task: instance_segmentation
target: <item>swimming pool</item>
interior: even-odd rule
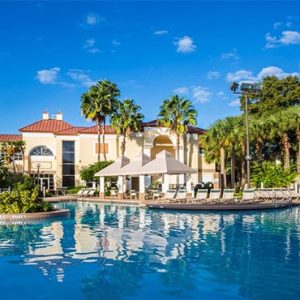
[[[71,209],[71,217],[27,225],[18,225],[0,226],[0,299],[96,299],[264,299],[300,299],[300,208],[263,212],[225,213],[198,213],[152,211],[132,206],[109,205],[89,203],[65,203],[57,205]]]

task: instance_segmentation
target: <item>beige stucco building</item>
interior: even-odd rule
[[[21,128],[19,135],[5,134],[0,134],[0,143],[4,142],[21,140],[25,141],[25,150],[24,161],[19,154],[16,163],[19,170],[21,170],[23,163],[25,172],[33,176],[38,174],[42,185],[50,190],[62,187],[67,187],[82,184],[80,177],[80,170],[84,167],[97,161],[98,151],[98,138],[96,126],[86,127],[80,127],[74,126],[63,120],[63,113],[57,113],[55,117],[50,117],[49,112],[44,112],[41,120]],[[133,133],[127,141],[126,146],[126,155],[130,160],[142,152],[153,158],[162,150],[166,150],[170,152],[175,156],[176,137],[171,133],[169,129],[157,125],[156,121],[143,123],[143,129],[141,132]],[[194,127],[190,127],[188,133],[185,138],[181,140],[179,153],[179,160],[198,171],[192,175],[192,183],[213,181],[215,175],[215,165],[206,163],[199,144],[199,136],[204,133],[204,130]],[[101,159],[112,160],[116,160],[120,155],[120,143],[119,138],[113,128],[106,126],[105,147],[100,148],[100,152]]]

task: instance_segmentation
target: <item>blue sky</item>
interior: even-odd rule
[[[229,82],[233,80],[261,80],[264,76],[274,74],[281,77],[291,74],[300,75],[300,3],[294,2],[160,2],[38,2],[2,2],[0,8],[0,133],[17,132],[19,128],[40,118],[42,111],[47,110],[54,115],[58,111],[64,112],[64,119],[75,125],[85,125],[89,124],[80,116],[80,96],[97,80],[108,79],[117,83],[121,90],[121,99],[132,98],[141,106],[146,120],[155,120],[161,101],[176,93],[187,97],[192,100],[199,114],[198,126],[206,128],[215,120],[225,116],[239,114],[239,109],[235,96],[228,91]]]

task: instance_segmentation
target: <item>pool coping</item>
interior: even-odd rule
[[[69,210],[67,209],[57,209],[52,211],[46,212],[29,213],[11,214],[0,214],[0,222],[4,222],[21,221],[22,221],[43,220],[58,217],[64,217],[69,215]]]

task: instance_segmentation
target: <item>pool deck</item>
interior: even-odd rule
[[[202,211],[235,211],[256,210],[279,209],[294,206],[300,205],[300,200],[291,202],[285,201],[278,201],[274,203],[272,201],[258,202],[250,202],[244,203],[240,202],[232,203],[198,203],[171,203],[148,200],[143,201],[135,199],[116,199],[108,198],[104,199],[97,197],[85,197],[77,198],[79,197],[68,195],[70,196],[48,197],[43,200],[54,203],[61,202],[71,201],[86,202],[91,202],[111,204],[136,205],[136,206],[145,207],[152,209],[169,210],[179,210]]]

